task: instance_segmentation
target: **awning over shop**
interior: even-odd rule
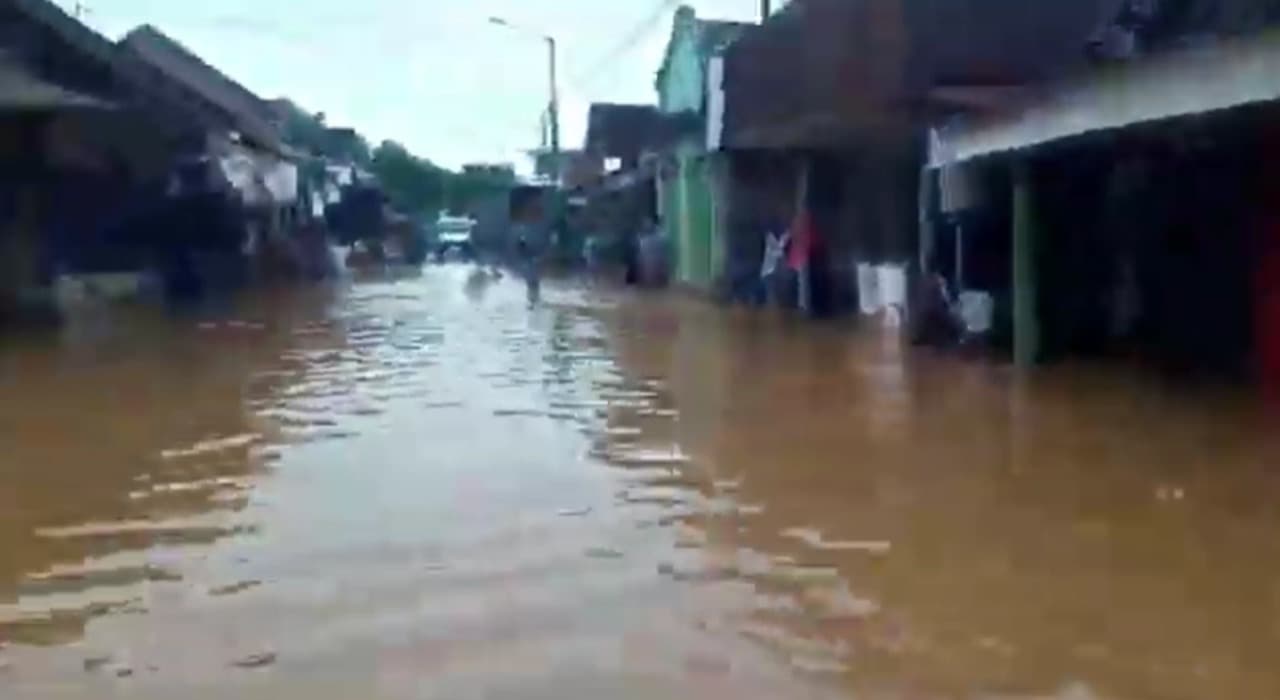
[[[634,169],[610,174],[605,177],[600,189],[606,192],[617,192],[627,190],[642,184],[648,183],[653,181],[655,174],[654,168],[650,165],[643,165]]]
[[[1004,152],[1017,151],[1084,134],[1280,99],[1280,31],[1245,39],[1233,39],[1138,60],[1101,71],[1026,96],[1014,107],[989,115],[955,119],[932,133],[929,163],[937,167]]]
[[[285,205],[294,203],[298,197],[298,173],[297,166],[274,155],[232,144],[218,158],[218,164],[226,180],[241,196],[246,205]]]

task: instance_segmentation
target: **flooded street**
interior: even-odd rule
[[[462,268],[444,267],[414,277],[276,294],[198,320],[124,314],[110,323],[74,324],[60,336],[0,339],[0,698],[687,698],[698,697],[1042,700],[1280,698],[1280,476],[1260,418],[1230,391],[1170,390],[1125,370],[1049,369],[1022,383],[1009,369],[928,353],[908,353],[877,333],[724,310],[687,299],[547,284],[543,304],[530,310],[519,282],[475,283]]]

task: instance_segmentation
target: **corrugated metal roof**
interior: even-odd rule
[[[244,137],[263,147],[279,152],[282,146],[279,133],[272,123],[270,108],[258,97],[238,83],[204,61],[180,44],[150,25],[145,25],[130,32],[120,43],[123,49],[159,70],[171,79],[177,81],[228,116],[234,127]]]
[[[28,17],[50,28],[64,40],[79,50],[105,63],[112,63],[115,57],[115,47],[112,42],[69,15],[62,9],[48,0],[9,0],[13,7]]]
[[[753,24],[732,21],[712,20],[698,20],[697,24],[699,37],[699,46],[704,56],[712,55],[726,48],[746,31],[757,26]]]
[[[70,109],[113,109],[115,105],[105,100],[58,86],[40,79],[15,62],[7,56],[0,54],[0,110],[9,111],[48,111]]]
[[[796,0],[761,27],[742,36],[727,52],[726,79],[727,114],[726,140],[730,147],[848,145],[866,136],[867,131],[897,126],[921,114],[932,89],[938,85],[1015,84],[1046,79],[1076,70],[1087,63],[1087,43],[1123,0],[1072,0],[1068,2],[1035,2],[1027,0]]]
[[[586,149],[606,157],[635,158],[659,136],[661,116],[656,107],[651,105],[597,103],[590,106]]]
[[[94,95],[104,99],[123,99],[128,91],[122,75],[119,55],[114,44],[101,35],[73,18],[58,6],[46,0],[7,0],[3,6],[4,21],[17,23],[11,28],[15,34],[6,44],[14,63],[23,64],[27,71],[43,80],[77,92]]]

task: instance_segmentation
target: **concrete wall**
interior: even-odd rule
[[[719,150],[722,146],[725,111],[724,72],[724,60],[722,56],[715,56],[710,59],[707,69],[706,88],[706,148],[710,151]]]

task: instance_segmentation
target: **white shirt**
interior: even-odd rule
[[[766,237],[766,248],[764,254],[761,271],[761,278],[767,278],[776,273],[782,260],[785,256],[787,246],[790,240],[790,232],[779,235],[769,232]]]

